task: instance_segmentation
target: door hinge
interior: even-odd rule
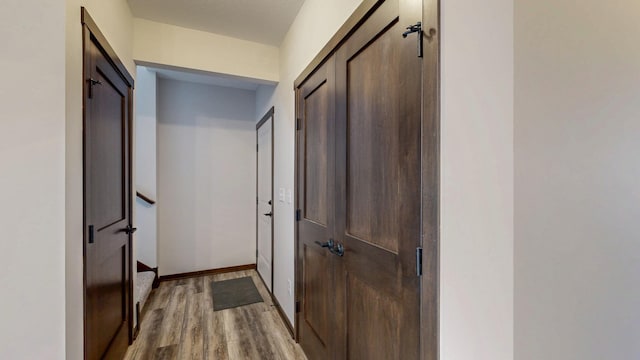
[[[423,249],[422,247],[418,247],[417,249],[416,247],[416,270],[417,276],[422,276],[423,272],[422,270],[423,260]]]
[[[88,243],[90,244],[94,243],[94,227],[93,225],[89,225],[88,230]]]
[[[295,305],[295,309],[296,313],[299,313],[301,310],[301,305],[300,301],[296,301]]]
[[[297,209],[295,213],[295,220],[297,221],[301,221],[301,210],[299,209]]]
[[[260,145],[256,144],[256,151],[259,152],[259,146]]]
[[[301,124],[302,122],[300,118],[296,118],[296,130],[301,130],[302,124]]]
[[[402,34],[403,38],[406,38],[409,34],[416,33],[417,33],[418,53],[418,57],[422,58],[423,56],[423,37],[422,24],[421,22],[417,22],[416,24],[406,27],[407,30]]]

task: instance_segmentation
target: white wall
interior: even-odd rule
[[[513,88],[513,0],[454,0],[441,2],[442,35],[441,146],[441,218],[440,331],[441,359],[452,360],[500,360],[513,358]]]
[[[517,360],[555,359],[640,359],[640,286],[640,70],[639,24],[640,2],[632,0],[594,1],[545,0],[531,1],[516,0],[515,103],[515,188],[516,192],[515,295],[515,356]]]
[[[154,200],[157,199],[157,185],[156,178],[157,174],[156,157],[157,153],[156,142],[156,72],[145,67],[138,66],[137,71],[135,99],[135,154],[136,190]],[[136,259],[151,267],[157,267],[157,205],[150,205],[136,197],[136,226],[138,230],[135,235]]]
[[[157,64],[188,69],[192,69],[270,81],[278,81],[278,47],[242,40],[220,35],[136,18],[134,22],[134,57],[139,64]]]
[[[64,290],[64,143],[65,139],[64,122],[64,4],[57,1],[47,0],[32,2],[9,0],[0,4],[0,47],[2,51],[0,58],[0,96],[2,103],[0,110],[0,227],[0,285],[3,295],[0,310],[0,359],[63,359],[65,355],[64,340],[65,295]]]
[[[83,282],[82,243],[83,239],[82,170],[82,88],[83,84],[82,73],[82,28],[80,20],[80,7],[85,6],[95,21],[131,74],[135,77],[135,67],[132,57],[132,43],[131,34],[133,27],[133,19],[126,0],[66,0],[66,153],[66,165],[65,169],[66,183],[66,251],[65,263],[66,271],[66,358],[72,360],[83,358]],[[47,31],[63,26],[61,23],[50,27]],[[54,45],[63,48],[63,40]],[[59,73],[63,67],[55,70]],[[13,17],[16,13],[11,11]]]
[[[255,91],[228,88],[163,79],[158,79],[157,108],[158,128],[158,254],[160,275],[173,274],[255,263],[256,252],[255,203],[256,174]]]
[[[258,89],[258,97],[261,101],[258,105],[257,117],[261,117],[271,106],[275,106],[274,127],[274,186],[276,195],[281,188],[292,192],[294,188],[295,131],[295,110],[293,84],[296,77],[301,73],[361,2],[361,0],[307,0],[302,7],[287,34],[280,48],[280,82],[274,91],[265,86]],[[293,203],[274,201],[274,293],[292,324],[294,320],[295,304],[293,293],[288,292],[288,281],[294,281],[294,199]]]

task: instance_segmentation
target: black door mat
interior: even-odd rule
[[[254,283],[251,277],[243,277],[235,279],[211,282],[212,296],[214,311],[218,311],[261,302],[264,301]]]

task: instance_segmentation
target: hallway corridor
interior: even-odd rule
[[[162,282],[152,293],[146,307],[138,339],[129,347],[125,360],[165,359],[252,360],[307,360],[301,349],[295,342],[290,335],[271,300],[269,294],[255,271],[243,271]],[[260,303],[214,312],[211,297],[210,282],[236,278],[250,275],[264,300]]]

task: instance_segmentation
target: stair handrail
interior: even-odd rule
[[[151,205],[152,205],[156,204],[156,201],[151,199],[150,197],[146,196],[138,191],[136,193],[137,197]]]

